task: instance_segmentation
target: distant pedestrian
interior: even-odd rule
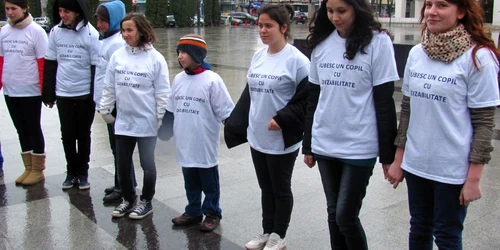
[[[307,40],[312,49],[310,75],[309,79],[311,83],[307,109],[304,141],[303,145],[304,161],[311,169],[317,161],[327,202],[328,223],[331,248],[335,249],[368,250],[368,243],[359,215],[368,184],[378,157],[385,174],[393,161],[395,149],[393,145],[397,130],[396,112],[393,97],[395,81],[399,80],[391,37],[375,18],[371,7],[366,0],[323,0],[315,17],[310,24],[311,33]]]
[[[1,181],[4,177],[4,175],[3,166],[4,160],[1,149],[1,142],[0,145],[0,179]]]
[[[157,39],[155,32],[148,19],[142,13],[128,13],[121,22],[121,32],[127,45],[118,49],[110,58],[104,82],[104,87],[99,111],[106,122],[114,124],[116,143],[116,152],[119,181],[123,197],[122,203],[114,209],[111,215],[115,217],[122,217],[130,212],[129,219],[141,219],[149,215],[153,212],[152,200],[155,193],[156,180],[155,149],[159,125],[166,111],[167,101],[170,95],[169,73],[167,64],[164,57],[152,45]],[[140,162],[144,173],[142,194],[137,200],[135,190],[130,172],[132,171],[132,157],[136,145],[138,146]],[[112,113],[116,106],[116,120]]]
[[[3,90],[8,110],[18,135],[21,148],[21,155],[24,165],[24,172],[15,180],[15,184],[32,185],[44,180],[45,158],[45,142],[40,122],[41,114],[41,90],[43,82],[44,59],[48,41],[46,32],[35,22],[29,12],[28,0],[6,0],[5,5],[5,11],[8,17],[6,25],[1,28],[0,33],[0,90],[4,86]]]
[[[217,228],[222,217],[222,211],[220,207],[220,185],[218,167],[218,156],[220,137],[220,126],[229,116],[234,107],[233,103],[222,78],[212,70],[210,65],[204,61],[207,53],[207,45],[203,37],[196,35],[184,35],[177,44],[178,60],[184,70],[175,76],[172,83],[172,94],[166,109],[174,115],[174,131],[178,165],[182,167],[188,204],[185,208],[185,213],[171,220],[174,224],[179,226],[195,224],[201,222],[205,214],[205,218],[200,227],[201,231],[209,232]],[[202,192],[205,196],[202,204]]]
[[[289,226],[293,205],[293,196],[291,188],[291,180],[296,158],[302,141],[309,82],[308,79],[310,63],[306,56],[287,42],[291,34],[291,18],[294,12],[292,7],[287,4],[267,4],[258,9],[259,34],[262,41],[267,46],[257,51],[253,57],[247,76],[247,85],[225,126],[225,136],[227,147],[233,147],[247,141],[251,148],[251,153],[261,193],[262,217],[262,233],[258,233],[244,246],[248,249],[284,249],[286,245],[285,237]]]
[[[491,143],[496,106],[500,104],[498,85],[498,79],[500,52],[495,46],[494,41],[483,30],[483,12],[478,2],[474,0],[426,0],[421,10],[420,20],[423,24],[421,43],[412,48],[407,59],[402,90],[403,96],[398,135],[395,142],[397,149],[394,162],[390,167],[388,179],[396,187],[405,177],[407,186],[410,218],[409,250],[433,250],[433,240],[439,249],[462,249],[462,233],[468,205],[472,202],[481,198],[480,182],[484,165],[491,161],[490,153],[493,149]]]

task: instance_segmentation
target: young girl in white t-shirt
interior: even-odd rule
[[[167,64],[164,57],[152,45],[157,39],[153,28],[145,16],[140,13],[128,13],[121,22],[121,33],[127,44],[123,47],[114,52],[108,64],[104,83],[104,87],[99,111],[107,123],[114,123],[116,143],[116,155],[119,180],[123,195],[123,202],[112,211],[112,217],[122,217],[130,212],[129,219],[142,219],[153,212],[152,200],[155,193],[156,178],[155,151],[158,127],[166,111],[167,101],[170,95],[169,73]],[[144,172],[142,194],[137,200],[131,174],[132,169],[132,155],[137,144],[139,152],[140,164]],[[116,121],[112,114],[116,102]]]
[[[481,197],[480,180],[483,168],[490,160],[492,130],[496,106],[500,104],[498,86],[498,63],[500,53],[489,36],[483,32],[482,10],[476,0],[426,0],[421,12],[421,21],[424,21],[422,33],[422,42],[412,48],[408,57],[404,75],[403,90],[403,97],[398,135],[395,143],[398,147],[395,156],[395,161],[390,167],[388,180],[396,187],[405,177],[407,185],[410,215],[409,249],[427,250],[433,248],[433,237],[438,249],[462,249],[462,232],[468,204]]]
[[[15,180],[15,184],[32,185],[44,180],[45,158],[45,142],[40,122],[41,114],[41,87],[43,83],[44,55],[47,49],[48,40],[46,32],[32,18],[28,11],[28,0],[6,0],[5,5],[5,11],[8,17],[7,23],[0,31],[0,89],[3,89],[8,110],[18,134],[21,148],[21,155],[26,170]]]
[[[290,22],[293,9],[290,5],[282,4],[268,4],[258,9],[259,19],[259,32],[262,42],[267,46],[255,53],[247,74],[247,86],[226,124],[225,131],[227,147],[235,146],[247,140],[250,144],[252,157],[262,195],[262,222],[263,232],[258,234],[244,246],[248,249],[285,249],[285,237],[289,225],[293,204],[293,195],[291,189],[291,178],[295,162],[303,135],[303,126],[308,85],[308,78],[310,62],[299,50],[286,42],[290,37]]]
[[[311,33],[307,40],[312,49],[311,59],[309,100],[307,110],[303,150],[305,163],[312,168],[317,160],[327,202],[328,222],[332,249],[354,249],[359,250],[368,249],[365,233],[359,219],[359,214],[369,181],[378,157],[385,173],[393,160],[395,148],[393,142],[396,135],[396,113],[393,99],[394,81],[399,80],[390,36],[381,28],[381,24],[374,19],[372,10],[366,0],[324,0],[311,24]]]

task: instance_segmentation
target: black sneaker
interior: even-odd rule
[[[112,193],[113,191],[114,193],[115,187],[113,186],[111,187],[109,187],[104,190],[105,195],[108,195]]]
[[[103,202],[108,203],[113,203],[122,201],[122,194],[118,192],[113,192],[103,197]]]
[[[148,201],[144,199],[142,200],[140,200],[134,208],[132,212],[129,214],[129,218],[134,219],[142,219],[147,216],[153,212],[153,209],[151,201]]]
[[[201,224],[199,230],[205,232],[210,232],[217,228],[219,226],[220,222],[220,217],[219,217],[215,215],[207,214],[205,218]]]
[[[124,199],[123,199],[121,204],[114,209],[111,215],[114,217],[123,217],[126,213],[130,212],[133,208],[133,202],[130,202]]]
[[[90,188],[90,183],[88,181],[88,177],[86,176],[80,176],[78,177],[79,183],[79,189],[81,190],[85,190]]]
[[[66,178],[62,185],[62,189],[69,189],[73,187],[73,186],[79,182],[77,177],[73,175],[68,173]]]
[[[193,216],[186,214],[188,213],[184,213],[180,216],[172,219],[172,223],[176,226],[186,226],[190,225],[197,224],[202,221],[203,217],[204,216]]]

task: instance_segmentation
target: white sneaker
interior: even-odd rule
[[[258,234],[250,241],[245,245],[246,249],[251,250],[261,250],[266,244],[269,238],[269,234]]]
[[[279,235],[275,233],[272,233],[269,237],[269,238],[265,246],[264,250],[281,250],[286,248],[286,243],[284,237],[282,240]]]

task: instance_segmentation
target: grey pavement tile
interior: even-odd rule
[[[53,197],[51,198],[10,206],[0,208],[0,215],[6,230],[2,230],[3,240],[14,249],[120,249],[124,249],[122,245],[115,241],[112,236],[98,226],[73,206],[69,205],[67,201],[60,197]]]

